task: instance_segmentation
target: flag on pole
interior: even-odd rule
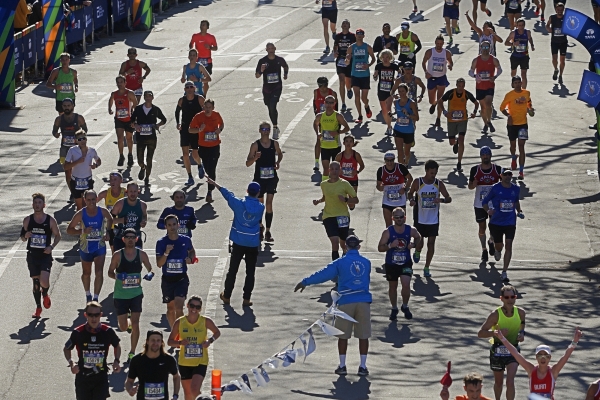
[[[600,101],[600,75],[597,74],[590,71],[584,70],[582,79],[577,99],[597,109],[599,105]]]

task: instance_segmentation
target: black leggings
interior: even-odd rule
[[[278,125],[278,117],[277,104],[279,101],[281,95],[281,91],[270,93],[263,93],[263,97],[264,103],[268,108],[270,120],[274,126]]]
[[[243,299],[250,300],[255,282],[255,272],[259,248],[243,246],[233,243],[232,248],[229,269],[227,273],[224,288],[224,297],[231,298],[235,283],[237,274],[242,258],[245,258],[246,268],[246,275],[243,290]]]
[[[216,180],[216,171],[218,160],[220,156],[220,145],[212,147],[207,147],[199,146],[198,153],[200,157],[206,173],[211,179]],[[209,183],[208,187],[208,191],[214,190],[215,186]]]
[[[153,156],[157,146],[157,139],[150,140],[146,140],[140,141],[139,138],[136,147],[138,165],[143,168],[144,162],[144,154],[146,151],[146,162],[145,160],[146,177],[149,177],[151,172]]]

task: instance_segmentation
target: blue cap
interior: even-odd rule
[[[480,150],[480,156],[487,155],[492,156],[492,152],[490,148],[487,146],[483,146]]]
[[[261,188],[260,184],[256,182],[252,181],[248,186],[247,190],[250,195],[254,195],[260,192]]]
[[[62,101],[63,105],[65,102],[71,102],[73,105],[74,103],[73,99],[66,97],[68,98],[63,99]]]

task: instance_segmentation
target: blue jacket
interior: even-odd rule
[[[245,195],[244,199],[235,197],[234,193],[222,186],[220,192],[227,201],[229,206],[234,213],[234,216],[229,238],[234,243],[241,246],[252,247],[257,247],[261,244],[259,235],[260,227],[265,208],[264,204],[260,203],[259,199]]]
[[[351,249],[342,257],[330,263],[324,268],[301,281],[307,286],[326,282],[338,277],[338,291],[342,296],[338,301],[338,305],[362,302],[372,303],[372,296],[369,290],[370,283],[371,263],[368,259],[360,255],[357,250]]]

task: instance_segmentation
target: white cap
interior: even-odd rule
[[[540,345],[536,347],[535,353],[536,355],[542,351],[544,351],[549,355],[551,355],[551,350],[549,346],[545,345]]]

